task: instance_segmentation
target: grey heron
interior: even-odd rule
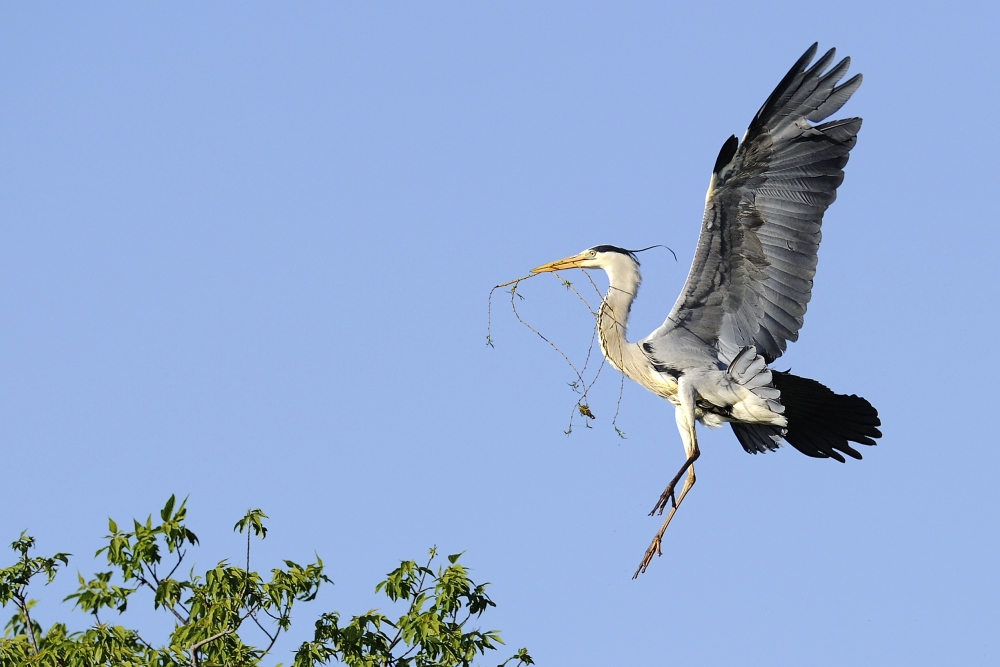
[[[876,409],[861,396],[836,394],[820,382],[769,368],[799,333],[811,294],[824,212],[834,200],[862,121],[857,117],[828,121],[862,84],[860,73],[840,84],[850,65],[849,57],[832,66],[836,50],[831,49],[811,65],[818,48],[814,43],[787,73],[751,121],[742,142],[732,135],[723,145],[712,172],[695,256],[681,293],[662,326],[637,342],[627,342],[627,319],[641,281],[636,252],[603,244],[532,270],[533,274],[576,268],[603,269],[610,284],[597,313],[598,338],[603,355],[618,371],[675,406],[675,419],[686,455],[685,462],[660,496],[650,515],[670,509],[634,576],[638,576],[661,551],[662,535],[696,480],[693,464],[700,457],[695,422],[714,428],[728,422],[742,447],[751,454],[773,451],[784,441],[807,456],[845,461],[844,454],[860,460],[861,455],[850,443],[874,445],[881,425]],[[675,488],[683,476],[684,484],[675,496]]]

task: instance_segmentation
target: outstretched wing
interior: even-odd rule
[[[698,247],[684,288],[664,324],[647,338],[655,347],[656,339],[682,328],[718,350],[719,359],[727,363],[744,347],[752,344],[769,363],[782,354],[789,340],[796,341],[810,297],[816,266],[822,218],[844,177],[843,169],[862,123],[859,117],[817,124],[839,110],[863,81],[860,74],[837,86],[851,63],[847,57],[824,73],[836,56],[833,48],[809,68],[818,46],[814,43],[789,71],[752,120],[741,145],[731,136],[720,152],[710,184]]]

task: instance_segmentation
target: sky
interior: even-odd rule
[[[999,329],[996,126],[999,9],[989,3],[765,2],[588,3],[6,3],[0,6],[0,418],[0,540],[6,545],[27,529],[43,553],[71,551],[70,573],[38,593],[40,622],[88,622],[60,599],[103,563],[92,558],[108,525],[156,512],[170,495],[186,496],[202,568],[242,553],[232,525],[251,506],[269,515],[269,538],[253,548],[259,569],[320,555],[334,584],[300,612],[273,662],[286,662],[322,610],[354,615],[384,604],[372,589],[402,559],[422,559],[429,547],[460,553],[498,605],[482,621],[543,665],[683,664],[694,665],[994,665],[1000,660],[999,484],[991,334]],[[572,371],[561,356],[517,321],[503,292],[494,294],[489,348],[486,343],[489,288],[592,245],[671,246],[642,255],[644,282],[630,322],[633,340],[660,325],[683,283],[695,246],[709,173],[724,139],[743,130],[774,86],[813,40],[849,56],[865,83],[839,115],[865,118],[836,202],[827,213],[813,295],[801,337],[775,365],[869,399],[880,411],[885,436],[858,461],[813,460],[790,449],[749,457],[728,428],[702,431],[698,481],[665,536],[664,552],[638,580],[630,579],[660,521],[646,515],[684,458],[670,405],[604,369],[588,398],[596,419],[564,434],[575,402]],[[520,284],[519,314],[580,366],[588,351],[593,321],[581,303],[548,275]],[[575,271],[567,278],[595,303],[587,278]],[[170,629],[169,617],[149,614],[144,627]]]

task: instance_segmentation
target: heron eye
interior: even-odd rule
[[[587,252],[589,258],[594,258],[596,257],[596,252],[592,250],[591,250]]]

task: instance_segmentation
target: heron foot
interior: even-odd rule
[[[677,504],[674,489],[678,480],[673,480],[667,487],[661,495],[653,509],[650,511],[649,516],[653,516],[657,514],[661,515],[667,506],[667,502],[669,501],[672,508],[676,508]]]
[[[654,556],[662,556],[662,537],[676,512],[695,482],[696,478],[692,464],[697,457],[697,450],[694,456],[690,457],[678,475],[665,490],[653,512],[660,511],[666,507],[668,500],[672,500],[673,504],[669,512],[656,533],[645,553],[642,562],[633,576],[633,580],[646,570]],[[685,482],[678,496],[674,499],[673,490],[676,483],[686,470],[687,476]]]
[[[642,562],[634,574],[632,578],[636,579],[640,574],[645,572],[654,556],[662,556],[661,545],[661,534],[657,534],[654,538],[644,555]]]
[[[690,470],[690,479],[686,483],[685,488],[694,483],[693,472],[693,464],[700,454],[695,443],[693,450],[689,455],[684,464],[669,483],[661,495],[649,516],[661,515],[666,508],[669,500],[672,510],[676,509],[679,503],[674,494],[675,487],[680,481],[683,476]],[[683,497],[684,491],[681,492]]]

